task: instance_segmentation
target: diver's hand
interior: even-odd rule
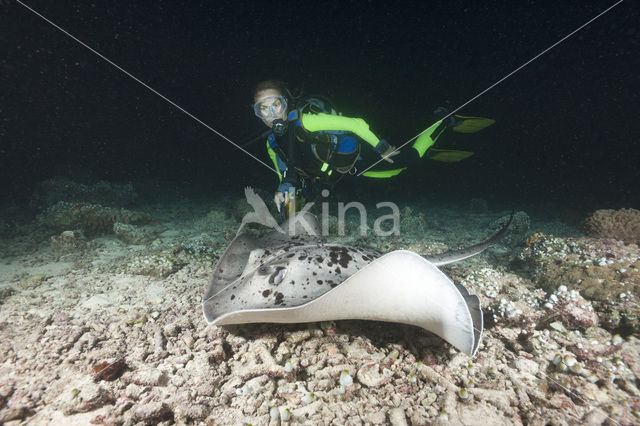
[[[274,196],[274,202],[279,213],[281,210],[281,206],[287,203],[288,201],[289,196],[288,192],[283,193],[281,192],[276,192]]]
[[[375,150],[381,155],[382,159],[390,163],[393,163],[392,156],[399,154],[399,150],[397,151],[395,147],[390,145],[385,139],[381,139],[376,146]]]
[[[392,163],[394,162],[392,158],[391,157],[395,156],[399,154],[400,154],[400,150],[398,150],[393,146],[389,146],[389,148],[384,152],[380,154],[383,160]]]

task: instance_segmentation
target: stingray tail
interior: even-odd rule
[[[483,242],[458,250],[451,250],[440,254],[432,255],[422,255],[422,257],[437,266],[446,265],[444,264],[454,263],[479,254],[488,248],[499,242],[504,236],[514,217],[515,210],[512,210],[511,215],[507,223],[500,230]]]

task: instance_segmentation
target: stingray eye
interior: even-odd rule
[[[266,275],[269,274],[270,270],[270,268],[269,267],[265,265],[260,265],[257,270],[258,274],[262,275]]]
[[[287,270],[283,267],[279,267],[276,272],[272,274],[269,280],[270,282],[271,283],[275,285],[279,285],[283,280],[286,275]]]

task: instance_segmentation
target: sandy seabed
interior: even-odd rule
[[[164,221],[163,229],[150,244],[128,244],[112,235],[89,239],[78,237],[78,245],[63,250],[50,242],[52,233],[27,227],[2,241],[0,270],[0,424],[266,424],[417,424],[540,424],[637,424],[640,420],[640,342],[636,333],[621,336],[602,328],[590,301],[566,287],[544,292],[529,281],[485,254],[444,270],[448,275],[482,298],[487,326],[478,354],[474,359],[457,351],[436,336],[415,327],[366,321],[344,321],[289,325],[259,324],[219,327],[206,325],[200,305],[213,265],[232,236],[237,223],[232,220],[207,230],[205,217],[180,222]],[[204,240],[209,242],[208,258],[184,249]],[[634,245],[623,247],[630,263],[637,262],[640,252]],[[416,240],[392,248],[424,249],[429,246]],[[451,221],[451,230],[475,225],[470,220]],[[590,244],[590,240],[579,238],[575,244]]]

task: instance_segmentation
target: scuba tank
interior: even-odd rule
[[[306,110],[312,113],[325,113],[335,115],[341,115],[343,114],[337,111],[334,104],[331,99],[325,96],[321,95],[311,95],[304,98],[301,104],[300,110]]]

